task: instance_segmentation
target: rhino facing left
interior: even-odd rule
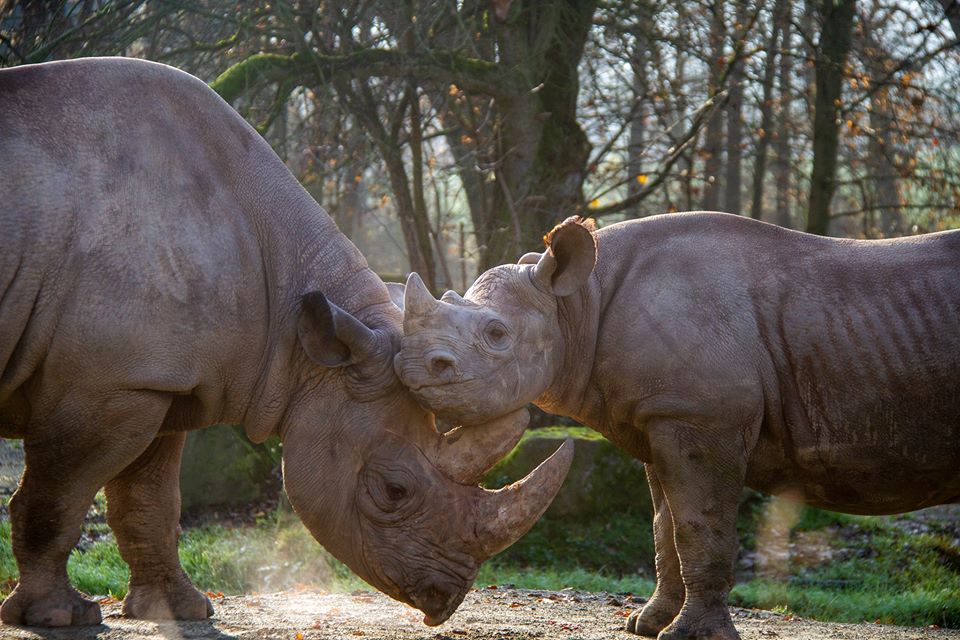
[[[70,587],[65,562],[79,535],[82,519],[97,490],[106,487],[109,523],[132,573],[123,612],[133,617],[195,619],[212,615],[211,603],[189,581],[178,561],[179,465],[186,432],[218,422],[242,424],[255,443],[275,433],[282,439],[284,485],[294,509],[317,540],[371,585],[422,610],[429,625],[445,621],[461,602],[481,562],[522,535],[550,503],[565,475],[573,451],[566,445],[517,485],[495,493],[476,486],[477,478],[514,444],[527,423],[525,410],[480,429],[461,428],[442,437],[395,376],[391,362],[399,346],[402,317],[381,280],[253,129],[201,81],[165,65],[115,58],[59,62],[0,70],[0,378],[0,437],[23,439],[26,467],[9,509],[20,583],[0,608],[3,623],[51,626],[94,624],[101,620],[100,607]]]

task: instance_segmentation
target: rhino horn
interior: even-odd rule
[[[487,558],[510,546],[531,528],[551,503],[559,490],[569,470],[574,455],[574,444],[568,437],[556,451],[523,479],[496,491],[485,491],[478,505],[476,536],[481,556]]]
[[[529,412],[523,408],[484,425],[457,427],[437,439],[429,456],[434,465],[450,478],[461,484],[474,485],[500,460],[506,456],[519,441],[529,421]]]
[[[413,271],[408,277],[404,292],[403,304],[404,314],[404,326],[405,332],[409,327],[410,321],[428,314],[434,310],[438,303],[427,288],[418,274]]]

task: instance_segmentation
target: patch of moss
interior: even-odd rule
[[[181,468],[181,495],[183,509],[219,504],[244,504],[260,499],[277,463],[276,450],[264,445],[255,445],[248,440],[243,429],[237,426],[220,424],[190,433],[184,450]]]

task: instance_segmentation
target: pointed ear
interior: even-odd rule
[[[528,252],[522,256],[518,261],[518,265],[531,264],[535,264],[542,258],[542,254],[538,252]]]
[[[304,295],[298,325],[298,334],[301,345],[309,357],[318,364],[330,367],[338,367],[356,363],[375,352],[376,340],[374,332],[349,313],[329,302],[321,292],[315,291]]]
[[[404,310],[404,302],[405,286],[403,283],[389,282],[385,282],[386,286],[392,301],[399,309]]]
[[[534,266],[533,278],[538,287],[559,297],[570,295],[580,289],[587,281],[593,270],[596,260],[597,251],[592,222],[578,217],[571,217],[555,227],[545,238],[546,249]]]

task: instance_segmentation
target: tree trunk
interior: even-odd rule
[[[384,161],[394,199],[394,205],[399,219],[411,270],[417,272],[432,291],[436,288],[435,267],[429,237],[429,222],[426,218],[425,203],[422,209],[418,209],[404,162],[402,147],[398,140],[398,134],[401,128],[402,120],[410,106],[409,102],[416,99],[415,93],[411,96],[409,84],[406,107],[392,113],[389,131],[381,121],[376,106],[376,101],[366,80],[357,81],[359,90],[355,91],[346,83],[338,83],[337,93],[344,101],[347,107],[374,142]]]
[[[765,50],[765,63],[761,89],[762,93],[760,108],[760,129],[753,174],[752,187],[751,218],[758,220],[762,218],[765,180],[767,160],[771,137],[773,136],[773,90],[777,67],[777,52],[783,15],[786,5],[786,0],[776,0],[774,7],[770,33]]]
[[[526,69],[531,81],[531,88],[500,101],[496,153],[498,167],[494,174],[496,185],[492,199],[491,227],[484,229],[475,226],[480,254],[480,269],[515,260],[524,252],[541,247],[543,234],[562,219],[583,209],[582,183],[586,175],[590,145],[577,119],[578,68],[595,9],[595,0],[560,0],[542,1],[526,0],[511,10],[511,18],[497,29],[501,65]]]
[[[780,110],[776,133],[775,158],[771,168],[775,184],[775,223],[786,228],[792,228],[790,199],[792,154],[791,141],[791,106],[793,101],[792,86],[792,66],[793,60],[791,55],[792,45],[792,0],[784,0],[784,9],[781,21],[782,42],[779,69],[779,104]]]
[[[654,44],[649,36],[649,29],[653,19],[653,9],[645,2],[637,9],[640,16],[637,27],[633,29],[633,48],[630,59],[632,78],[632,92],[634,103],[631,111],[632,115],[630,123],[627,167],[628,175],[628,197],[638,193],[642,187],[644,171],[642,161],[648,124],[649,84],[646,79],[650,72],[651,58],[650,51]],[[643,213],[642,202],[632,207],[631,216],[639,219]]]
[[[430,275],[430,280],[425,282],[432,290],[436,290],[436,269],[431,240],[429,214],[427,209],[424,191],[422,135],[422,127],[418,88],[415,80],[408,80],[408,95],[410,115],[410,128],[409,141],[411,154],[413,218],[412,222],[417,238],[416,245],[424,253],[422,259]]]
[[[742,106],[744,94],[745,62],[742,57],[734,62],[730,74],[729,100],[726,105],[727,143],[727,154],[725,186],[725,211],[736,214],[742,214],[742,168],[743,146],[743,123]],[[749,6],[746,0],[737,0],[735,15],[735,25],[733,31],[735,42],[747,38],[746,27]]]
[[[841,106],[844,65],[850,48],[853,20],[855,13],[855,0],[820,0],[821,35],[815,61],[816,79],[816,89],[813,140],[814,153],[807,227],[808,232],[823,235],[827,235],[830,219],[830,204],[835,188],[834,180],[836,167],[839,132],[838,120]]]
[[[876,230],[870,229],[870,234],[885,237],[903,235],[902,202],[898,177],[898,169],[892,161],[896,143],[894,133],[897,121],[888,87],[883,84],[895,64],[874,36],[872,24],[868,18],[863,25],[863,50],[862,60],[866,68],[873,86],[878,87],[870,97],[869,121],[872,132],[869,136],[866,163],[869,169],[872,186],[872,208],[878,215],[873,218],[878,222]]]
[[[722,164],[723,124],[723,115],[720,109],[714,109],[707,123],[703,150],[704,160],[704,186],[701,206],[703,210],[717,210],[719,206],[720,186],[719,181]],[[710,95],[715,95],[719,91],[720,73],[724,55],[724,45],[723,0],[714,0],[711,6],[712,15],[710,29],[709,90]]]

